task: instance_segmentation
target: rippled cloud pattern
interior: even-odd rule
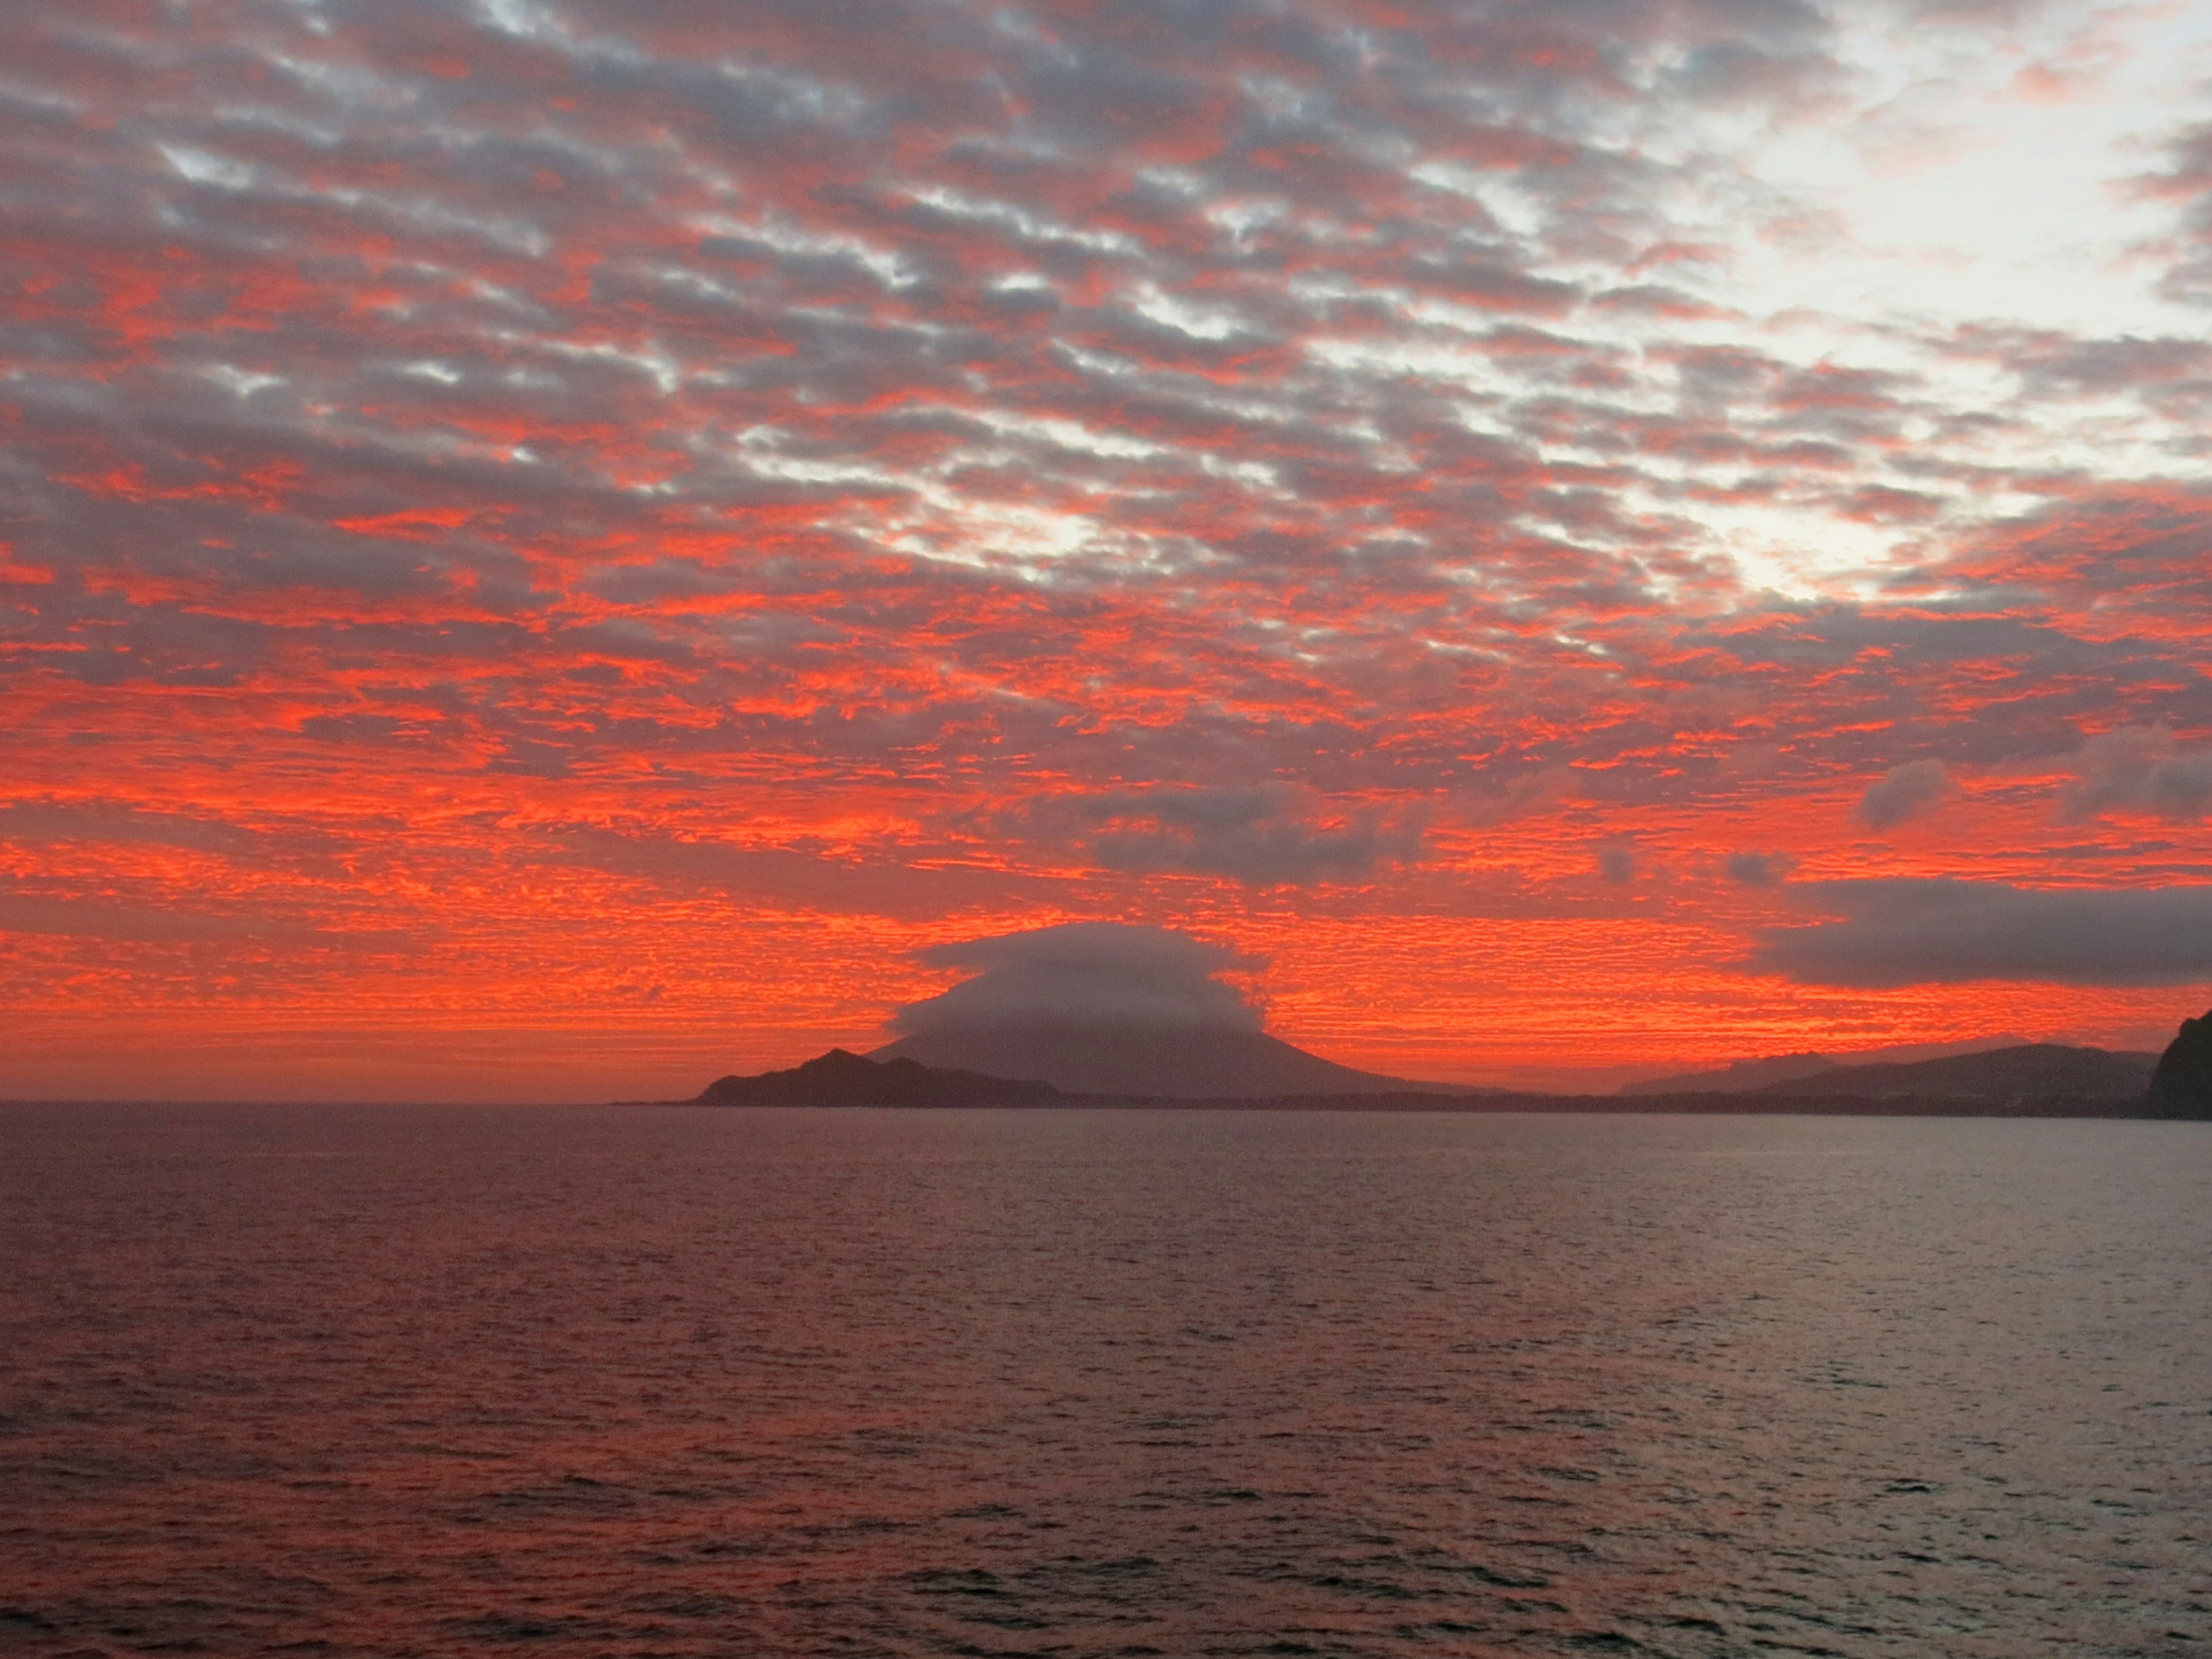
[[[857,1041],[959,976],[930,946],[1073,920],[1178,926],[1240,952],[1275,1030],[1356,1066],[1498,1081],[2002,1030],[2147,1044],[2212,980],[2187,943],[2212,891],[2211,21],[2188,9],[1762,0],[1565,0],[1561,3],[699,3],[695,0],[87,0],[0,21],[0,981],[17,1018],[7,1091],[632,1095]],[[1989,918],[1970,947],[1929,917]]]

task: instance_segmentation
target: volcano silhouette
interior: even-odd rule
[[[1422,1089],[1425,1085],[1335,1064],[1259,1030],[1057,1019],[989,1025],[939,1027],[911,1034],[870,1054],[874,1060],[911,1059],[934,1068],[956,1068],[999,1078],[1042,1080],[1071,1093],[1194,1098],[1372,1094]]]
[[[902,1034],[870,1056],[879,1062],[902,1059],[999,1078],[1048,1082],[1066,1093],[1187,1099],[1371,1095],[1423,1089],[1423,1085],[1333,1063],[1265,1033],[1262,1010],[1218,975],[1257,963],[1224,945],[1170,928],[1086,921],[932,946],[915,954],[925,964],[969,970],[975,976],[896,1012],[891,1029]]]

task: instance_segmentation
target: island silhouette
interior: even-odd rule
[[[1723,1069],[1647,1080],[1609,1095],[1561,1094],[1412,1080],[1339,1065],[1264,1031],[1261,1010],[1220,975],[1249,963],[1222,948],[1170,930],[1080,922],[935,948],[923,960],[975,971],[973,976],[893,1016],[894,1040],[866,1056],[839,1048],[793,1068],[717,1079],[695,1101],[714,1106],[1040,1107],[1202,1105],[1278,1109],[1408,1109],[1472,1111],[1786,1113],[1868,1115],[2212,1118],[2212,1014],[2186,1021],[2164,1054],[2026,1042],[1904,1061],[1803,1053],[1745,1060]]]

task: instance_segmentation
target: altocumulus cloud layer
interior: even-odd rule
[[[7,1089],[125,1088],[188,1062],[215,1087],[408,1088],[472,1066],[483,1091],[599,1090],[852,1038],[951,976],[915,947],[1078,916],[1184,923],[1273,956],[1278,1028],[1352,1062],[1443,1077],[1598,1057],[1712,1060],[1778,1043],[1948,1037],[2001,1024],[2118,1038],[2167,1024],[2173,996],[2124,988],[2194,975],[2137,923],[2081,922],[2100,946],[1923,963],[1894,940],[1846,962],[1820,939],[1873,939],[1899,879],[2084,898],[2065,917],[2148,916],[2212,874],[2212,495],[2204,489],[2212,185],[2204,18],[2131,7],[1716,0],[1457,5],[678,4],[678,0],[87,3],[0,21],[0,294],[5,294],[0,551],[0,981],[30,1033]]]

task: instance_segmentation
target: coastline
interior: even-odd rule
[[[2147,1097],[2117,1100],[2057,1096],[2006,1099],[1857,1095],[1769,1097],[1719,1092],[1650,1096],[1559,1095],[1529,1092],[1457,1094],[1433,1091],[1352,1095],[1192,1097],[1065,1093],[1047,1099],[975,1099],[901,1103],[794,1099],[774,1101],[647,1100],[608,1103],[621,1107],[693,1107],[717,1111],[797,1107],[820,1109],[1053,1111],[1073,1109],[1168,1111],[1401,1112],[1648,1116],[1677,1115],[2103,1120],[2148,1121],[2212,1121],[2212,1105],[2172,1105]]]

